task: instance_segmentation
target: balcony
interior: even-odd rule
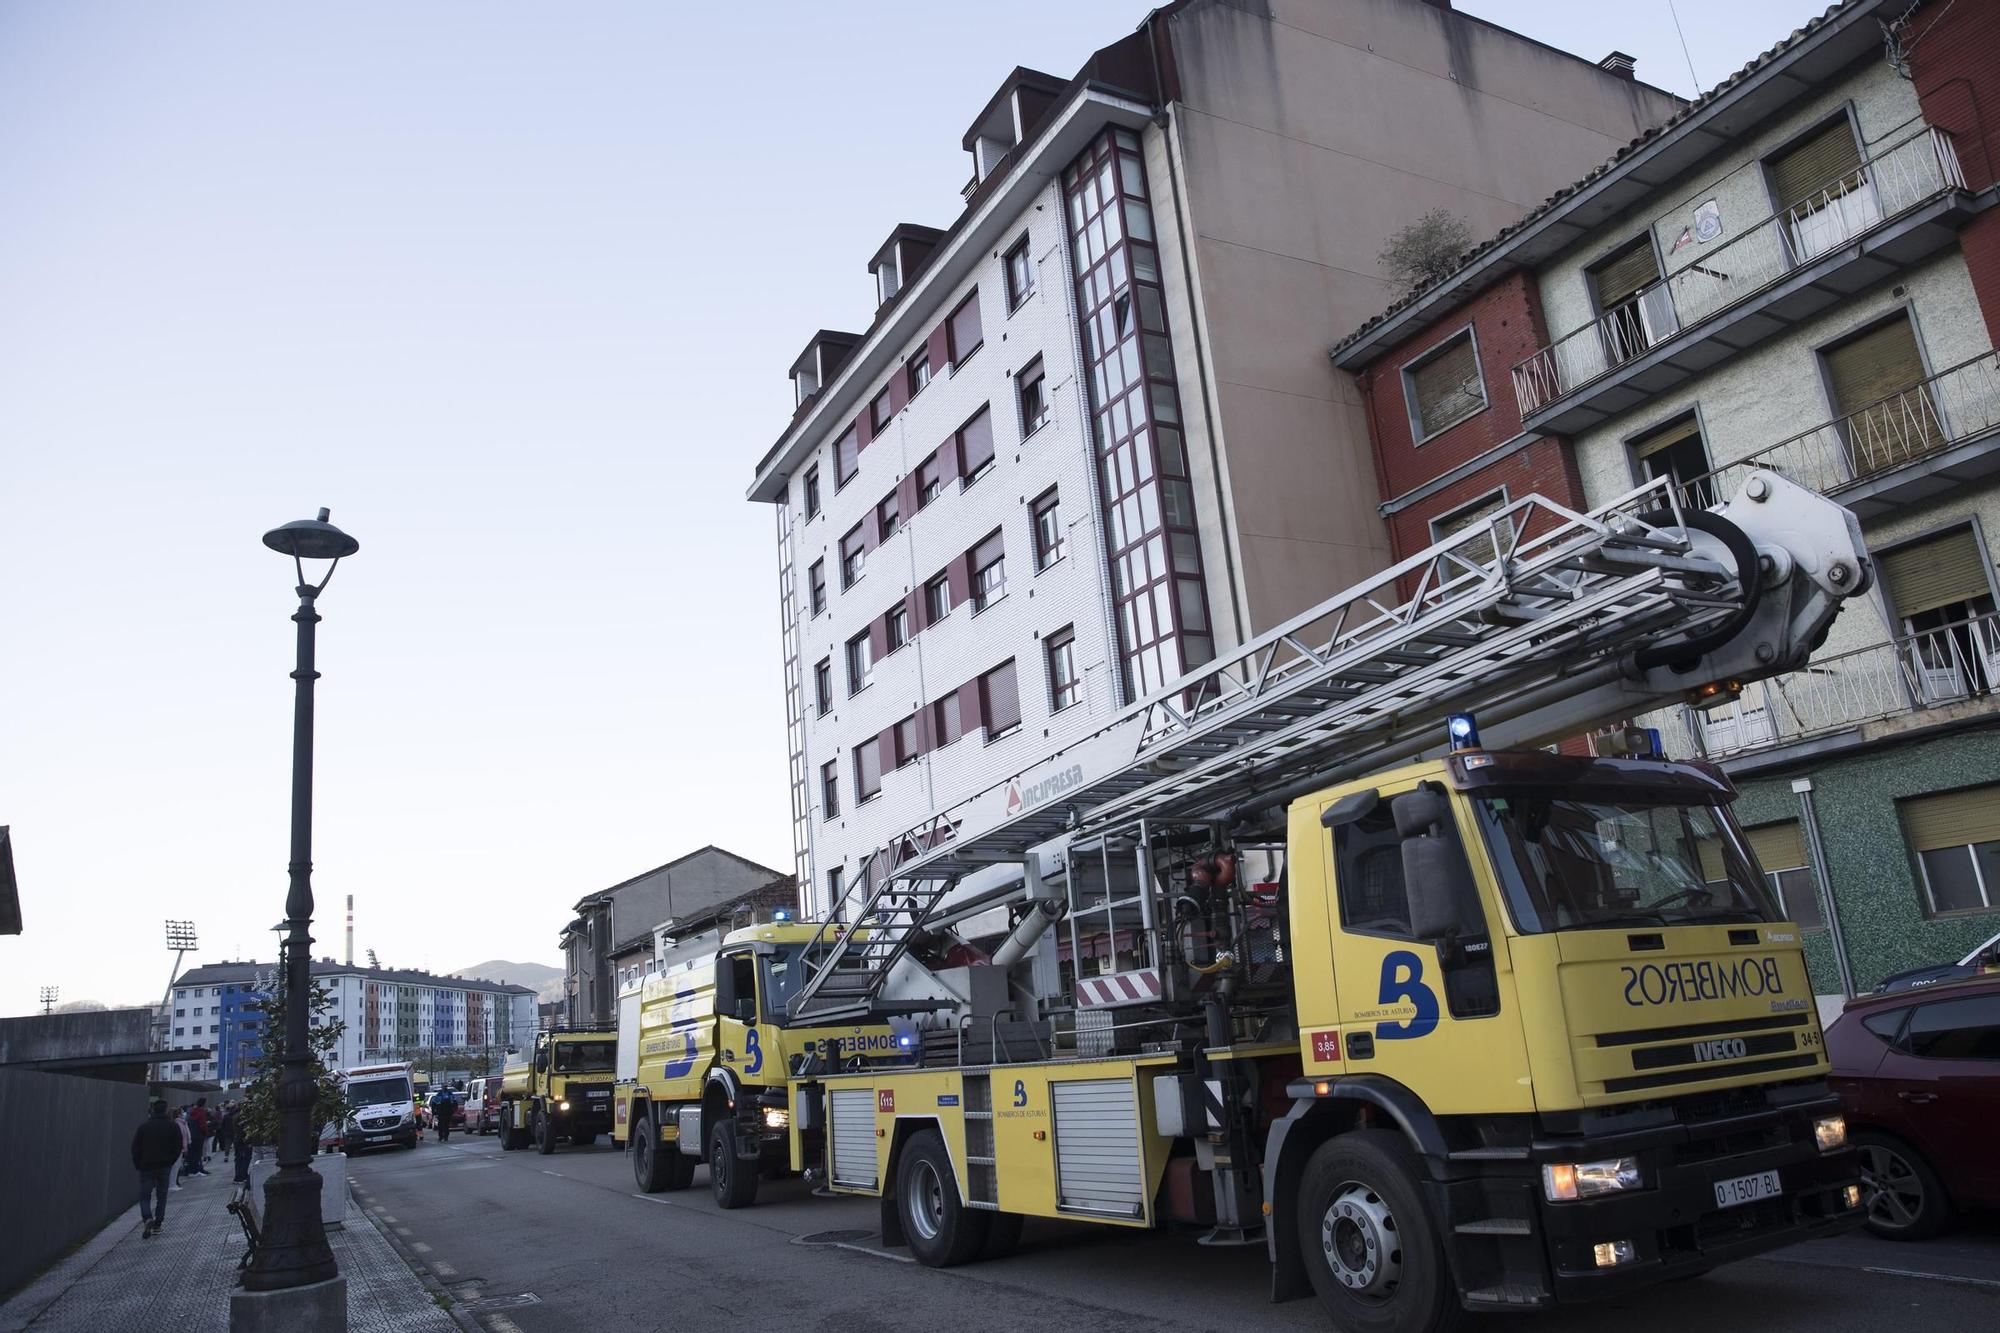
[[[1684,482],[1680,488],[1682,503],[1705,508],[1734,494],[1742,476],[1755,467],[1774,471],[1810,489],[1837,498],[1866,522],[1898,506],[1930,499],[2000,472],[2000,360],[2000,353],[1989,351],[1861,408]]]
[[[1512,380],[1525,429],[1574,434],[1667,390],[1951,244],[1962,224],[1992,200],[1969,195],[1949,134],[1929,127],[1878,152],[1853,171],[1694,259],[1513,367]]]
[[[1707,712],[1682,710],[1693,753],[1729,761],[1842,735],[1860,744],[1932,724],[1994,712],[2000,680],[2000,615],[1988,614],[1817,660],[1804,670],[1754,684],[1735,703]]]

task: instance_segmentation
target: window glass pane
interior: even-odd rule
[[[1156,419],[1163,423],[1179,423],[1180,419],[1176,396],[1172,387],[1161,384],[1156,384],[1151,387],[1151,398]]]
[[[1919,1005],[1911,1016],[1904,1044],[1912,1055],[1928,1059],[2000,1060],[2000,994],[1936,1001]]]
[[[1133,276],[1140,281],[1159,282],[1159,274],[1156,253],[1150,246],[1134,245],[1128,247],[1131,258]]]
[[[1984,887],[1987,905],[2000,905],[2000,842],[1987,842],[1972,846],[1973,853]]]
[[[1124,190],[1128,195],[1144,198],[1143,177],[1139,157],[1129,153],[1120,153],[1119,158],[1119,169],[1121,182]]]
[[[1960,846],[1920,853],[1924,875],[1929,888],[1932,911],[1936,913],[1976,909],[1986,905],[1981,893],[1969,847]]]
[[[1149,242],[1153,240],[1152,218],[1150,210],[1144,203],[1134,200],[1125,204],[1127,228],[1135,240]]]
[[[1187,470],[1180,432],[1170,427],[1161,426],[1157,431],[1157,437],[1161,467],[1168,475],[1187,476]]]
[[[1201,631],[1208,628],[1200,584],[1194,579],[1180,579],[1176,581],[1182,628],[1190,630]]]

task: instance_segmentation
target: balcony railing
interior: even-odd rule
[[[1523,418],[1601,378],[1660,343],[1774,286],[1793,270],[1948,190],[1964,188],[1965,182],[1948,133],[1930,127],[1877,152],[1857,169],[1695,259],[1513,367],[1513,384]]]
[[[1751,686],[1737,702],[1712,711],[1684,710],[1687,726],[1698,753],[1724,758],[1867,723],[1993,696],[2000,683],[2000,615],[1986,614],[1886,642],[1817,660],[1806,669]]]
[[[1910,387],[1682,483],[1682,502],[1704,508],[1736,492],[1738,475],[1754,468],[1774,471],[1816,492],[1832,495],[1897,468],[2000,431],[2000,352],[1989,351],[1934,375]]]

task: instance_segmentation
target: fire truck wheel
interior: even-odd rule
[[[979,1255],[988,1238],[990,1214],[966,1208],[959,1195],[955,1175],[941,1136],[933,1129],[925,1129],[910,1139],[903,1149],[897,1171],[897,1207],[901,1210],[904,1234],[913,1256],[929,1267],[948,1267],[964,1263]]]
[[[649,1118],[640,1117],[632,1129],[631,1146],[635,1179],[640,1190],[648,1194],[660,1192],[667,1185],[667,1162],[670,1157],[680,1157],[676,1147],[663,1151]]]
[[[545,1112],[538,1110],[535,1115],[533,1136],[536,1148],[541,1155],[552,1155],[555,1149],[556,1141],[554,1130]]]
[[[1297,1227],[1302,1259],[1319,1298],[1337,1326],[1361,1333],[1441,1333],[1459,1323],[1463,1314],[1448,1268],[1441,1239],[1420,1194],[1418,1166],[1399,1134],[1383,1130],[1365,1130],[1341,1135],[1320,1146],[1308,1161],[1300,1188]]]
[[[733,1120],[718,1117],[711,1124],[708,1135],[708,1160],[714,1197],[719,1208],[730,1209],[750,1206],[755,1200],[758,1188],[758,1172],[755,1162],[746,1163],[736,1159],[733,1142],[735,1127]]]

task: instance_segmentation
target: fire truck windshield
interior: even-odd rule
[[[1638,801],[1622,794],[1617,803],[1526,794],[1494,795],[1473,800],[1517,929],[1525,933],[1725,921],[1768,922],[1782,919],[1774,897],[1721,811],[1712,805]]]
[[[554,1071],[560,1073],[591,1073],[610,1072],[614,1070],[616,1053],[615,1042],[607,1040],[580,1041],[561,1041],[554,1044]]]

